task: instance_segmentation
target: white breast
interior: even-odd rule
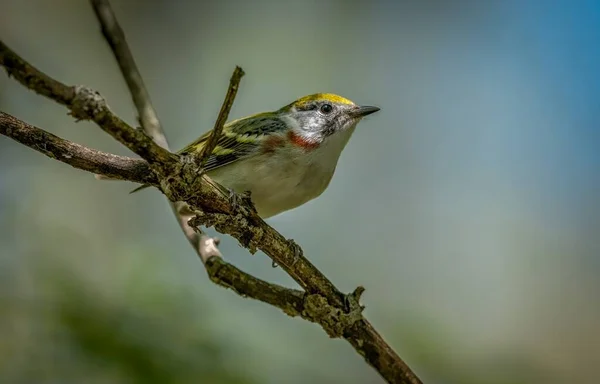
[[[239,193],[250,191],[252,200],[260,216],[266,218],[297,207],[321,195],[329,184],[333,175],[340,155],[353,132],[355,127],[351,128],[328,137],[319,148],[309,150],[288,146],[278,149],[273,153],[257,155],[214,170],[208,175],[221,184]]]

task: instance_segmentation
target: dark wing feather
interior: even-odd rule
[[[210,171],[229,164],[241,159],[249,157],[256,153],[262,141],[271,134],[285,131],[286,124],[273,113],[264,113],[229,122],[231,123],[226,124],[214,150],[205,163],[205,170]],[[190,155],[199,154],[207,141],[212,131],[209,131],[179,152],[180,155]]]
[[[263,113],[236,120],[226,124],[214,150],[207,160],[204,169],[210,171],[229,164],[233,163],[238,160],[249,157],[257,153],[262,140],[272,134],[286,131],[286,126],[285,122],[278,118],[275,113]],[[209,137],[212,130],[202,135],[202,136],[178,152],[179,155],[188,156],[199,155]],[[129,193],[133,193],[148,187],[148,185],[142,185]]]

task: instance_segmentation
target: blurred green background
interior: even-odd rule
[[[414,1],[168,1],[112,0],[173,148],[180,148],[212,126],[235,64],[246,71],[231,118],[280,107],[305,94],[334,91],[358,103],[379,105],[383,111],[364,120],[346,148],[329,189],[320,198],[268,221],[303,246],[307,256],[345,292],[364,284],[367,317],[427,384],[596,383],[600,358],[600,69],[600,4],[596,1]],[[173,219],[166,202],[156,190],[128,196],[132,183],[98,182],[90,175],[50,160],[0,136],[0,383],[380,383],[379,377],[344,340],[330,340],[319,327],[212,285]],[[66,83],[88,85],[100,91],[118,114],[133,124],[136,118],[128,92],[87,0],[0,0],[0,38],[33,64]],[[118,154],[130,153],[90,123],[74,123],[65,110],[0,74],[0,109],[76,142]],[[262,254],[252,256],[226,236],[221,247],[228,260],[257,276],[291,286],[296,284]]]

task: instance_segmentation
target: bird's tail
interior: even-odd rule
[[[139,191],[147,188],[151,186],[147,184],[143,184],[145,185],[142,185],[136,188],[129,192],[131,194],[132,194]]]

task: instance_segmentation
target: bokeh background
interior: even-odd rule
[[[461,384],[597,383],[600,351],[600,4],[596,1],[385,1],[170,1],[112,0],[173,148],[181,148],[213,125],[235,64],[246,70],[231,118],[279,107],[303,95],[318,92],[337,92],[359,103],[379,105],[383,110],[362,122],[342,156],[335,176],[326,194],[304,206],[269,220],[277,229],[303,246],[307,256],[345,292],[364,284],[366,315],[426,383]],[[329,339],[319,327],[212,285],[178,228],[163,197],[156,190],[128,196],[132,183],[96,181],[92,176],[51,160],[0,136],[0,383],[377,383],[382,382],[345,341]],[[66,83],[87,85],[99,90],[117,113],[133,124],[135,117],[129,95],[88,2],[72,0],[0,0],[0,38],[33,64]],[[0,77],[0,109],[78,143],[119,154],[130,153],[90,123],[74,123],[63,108],[21,87],[3,73]],[[253,274],[291,287],[296,284],[262,254],[252,256],[226,236],[221,247],[228,260]]]

